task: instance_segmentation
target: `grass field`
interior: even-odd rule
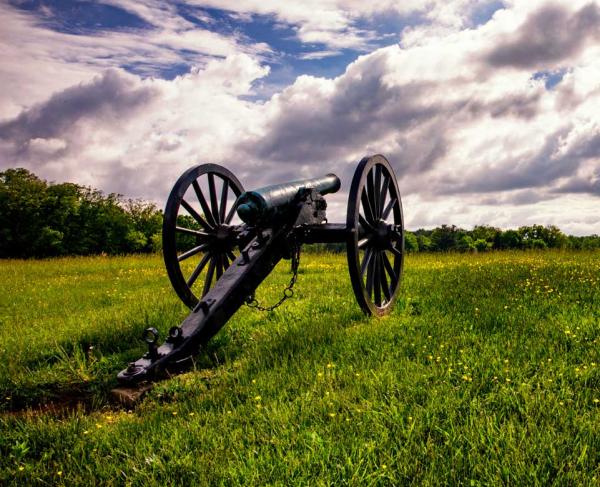
[[[117,372],[144,351],[138,336],[150,325],[164,332],[186,315],[186,309],[175,299],[158,256],[74,258],[39,261],[1,261],[0,270],[0,484],[219,485],[406,485],[600,485],[600,253],[537,253],[512,252],[471,255],[416,255],[407,257],[401,297],[392,315],[381,319],[363,318],[351,291],[344,255],[303,255],[295,298],[270,315],[243,308],[217,336],[192,371],[158,384],[134,411],[117,408],[108,398]],[[258,299],[275,302],[289,278],[289,265],[283,262],[259,290]]]

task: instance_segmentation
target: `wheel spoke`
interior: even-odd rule
[[[397,241],[401,241],[402,240],[402,236],[400,232],[396,231],[392,231],[394,232],[391,232],[391,236]]]
[[[227,203],[228,191],[229,185],[228,180],[224,179],[223,178],[223,183],[219,212],[219,219],[221,223],[223,223],[225,219],[225,215]]]
[[[386,274],[382,265],[380,269],[380,277],[381,287],[386,300],[389,302],[391,299],[391,292],[386,278]],[[380,261],[381,259],[383,265],[385,256],[385,252],[380,253]]]
[[[362,226],[364,230],[374,232],[375,230],[373,226],[359,213],[359,222],[361,226]]]
[[[223,271],[227,270],[229,268],[230,264],[230,262],[228,258],[227,253],[223,253],[222,256]]]
[[[208,230],[213,230],[213,227],[207,223],[207,221],[201,216],[198,213],[186,200],[182,198],[181,203],[181,204],[192,217],[203,227]]]
[[[385,208],[385,204],[387,197],[389,186],[390,181],[390,177],[386,174],[384,174],[384,177],[383,186],[381,190],[380,196],[379,207],[381,209]],[[380,213],[383,214],[383,211]]]
[[[387,220],[391,211],[398,201],[396,197],[390,200],[390,201],[383,212],[381,217],[383,220]]]
[[[217,262],[216,267],[216,278],[217,280],[222,276],[223,272],[222,254],[218,253],[215,257]]]
[[[364,210],[365,216],[365,217],[368,221],[373,222],[375,221],[374,216],[368,196],[366,188],[363,188],[361,195],[361,202]]]
[[[193,180],[192,184],[198,200],[201,206],[205,217],[209,224],[216,228],[217,224],[202,192],[197,180]]]
[[[180,262],[194,255],[207,249],[209,245],[205,244],[204,244],[197,246],[181,254],[177,257],[178,262]]]
[[[187,281],[187,286],[191,288],[191,287],[194,283],[206,265],[208,261],[211,257],[209,253],[208,253],[203,256],[203,257],[200,262],[194,270]]]
[[[365,248],[370,242],[373,237],[373,235],[371,234],[366,237],[358,241],[358,248],[361,249]]]
[[[205,237],[203,238],[209,237],[209,234],[201,231],[190,229],[183,227],[176,226],[176,231],[192,235],[199,237]]]
[[[374,191],[373,172],[372,168],[367,175],[366,185],[367,195],[369,202],[371,210],[372,217],[373,217],[371,221],[376,221],[377,217],[377,209],[375,205]]]
[[[381,216],[381,212],[382,208],[380,205],[380,201],[381,197],[380,198],[381,184],[381,176],[382,168],[379,164],[375,166],[375,169],[374,192],[371,199],[373,204],[375,216],[378,218]]]
[[[389,249],[393,254],[400,258],[402,257],[402,253],[399,249],[395,248],[392,244]]]
[[[374,277],[374,266],[375,256],[372,256],[367,266],[367,277],[366,288],[367,294],[370,300],[373,291]]]
[[[233,253],[231,250],[227,250],[226,253],[229,258],[230,260],[231,258],[231,262],[235,261],[237,257]]]
[[[217,196],[216,192],[214,174],[209,172],[208,174],[208,178],[210,198],[212,211],[212,215],[217,222],[219,217],[219,212],[217,200]]]
[[[364,277],[368,265],[371,259],[373,254],[373,250],[369,247],[365,252],[361,265],[361,277]]]
[[[381,290],[382,290],[386,300],[388,303],[392,298],[392,294],[388,285],[386,277],[384,272],[383,271],[380,275],[381,279]]]
[[[233,204],[224,220],[224,223],[229,224],[233,218],[235,214],[235,212],[237,208],[237,198],[236,200]]]
[[[395,286],[398,280],[398,279],[394,270],[391,264],[387,255],[386,255],[384,251],[382,255],[383,256],[383,260],[384,266],[387,272],[391,279],[391,282],[392,286]]]
[[[202,296],[206,295],[210,289],[215,269],[215,257],[211,258],[206,277],[203,290]]]
[[[380,254],[378,251],[375,255],[374,264],[374,301],[377,306],[381,306],[381,276],[380,278],[381,271]]]

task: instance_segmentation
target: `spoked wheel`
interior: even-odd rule
[[[381,155],[375,155],[361,160],[355,172],[350,190],[347,217],[347,228],[353,230],[349,235],[347,245],[347,253],[350,276],[354,291],[360,306],[369,315],[384,315],[391,311],[399,290],[403,267],[404,247],[404,231],[401,199],[395,175],[389,162]]]
[[[227,169],[215,164],[206,164],[193,167],[183,173],[174,186],[167,201],[163,224],[163,255],[169,278],[177,294],[187,306],[194,307],[198,302],[199,298],[205,295],[237,256],[235,226],[237,216],[235,210],[235,201],[244,190],[237,178]]]

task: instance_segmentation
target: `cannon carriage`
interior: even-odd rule
[[[326,215],[327,204],[324,196],[340,190],[340,179],[333,174],[245,191],[239,180],[226,168],[213,164],[205,164],[189,168],[175,183],[166,204],[163,226],[163,253],[168,276],[178,297],[192,310],[179,326],[173,326],[162,345],[158,346],[158,332],[152,328],[146,330],[143,337],[150,347],[146,354],[119,373],[118,380],[124,384],[133,384],[155,378],[159,373],[183,365],[206,344],[244,303],[262,309],[273,309],[291,296],[296,279],[301,245],[312,243],[345,243],[351,283],[359,305],[366,314],[380,316],[390,312],[398,294],[402,275],[404,251],[404,231],[401,199],[395,174],[389,162],[381,154],[362,158],[356,169],[349,192],[346,223],[328,223]],[[282,258],[292,261],[292,278],[280,301],[267,308],[259,306],[254,297],[255,290]]]

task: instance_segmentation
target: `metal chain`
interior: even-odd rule
[[[247,297],[245,304],[249,307],[258,310],[258,311],[271,312],[283,304],[289,298],[293,297],[294,293],[293,288],[297,280],[300,260],[300,246],[295,243],[292,253],[291,261],[292,271],[292,277],[283,292],[283,296],[274,304],[270,306],[261,306],[254,296],[254,294]]]

